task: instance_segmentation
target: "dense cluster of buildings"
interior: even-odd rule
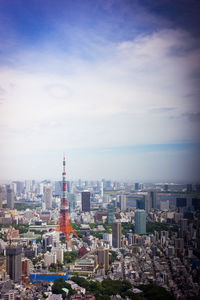
[[[74,282],[69,280],[68,275],[76,273],[87,275],[89,280],[101,281],[105,278],[129,280],[136,288],[143,284],[154,283],[165,288],[177,299],[194,299],[200,295],[199,285],[200,265],[200,231],[199,227],[200,219],[200,208],[199,185],[161,184],[153,185],[123,183],[107,181],[88,182],[79,180],[78,182],[67,182],[67,195],[71,222],[80,238],[71,235],[70,244],[66,242],[56,228],[58,222],[61,196],[61,182],[55,182],[45,181],[41,182],[31,181],[6,183],[1,185],[0,192],[0,299],[27,299],[35,299],[45,294],[50,300],[58,296],[53,295],[51,289],[52,281],[61,277],[65,279],[80,296],[72,296],[78,300],[84,293],[82,287],[77,286]],[[76,253],[75,259],[71,259],[70,254]],[[46,286],[36,284],[44,282],[48,283]]]

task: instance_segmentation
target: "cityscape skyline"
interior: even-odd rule
[[[55,180],[60,178],[59,166],[63,151],[67,153],[67,162],[68,178],[100,179],[105,178],[120,180],[197,182],[200,178],[200,163],[199,152],[200,148],[199,129],[200,114],[199,99],[199,57],[200,49],[199,30],[200,26],[198,17],[199,5],[196,1],[158,1],[152,4],[148,1],[102,1],[95,4],[91,1],[54,1],[49,6],[49,1],[20,1],[15,3],[9,0],[0,3],[0,120],[0,167],[1,171],[0,180],[42,179],[50,177]]]

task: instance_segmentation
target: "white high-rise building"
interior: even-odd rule
[[[120,207],[121,211],[125,211],[126,209],[126,195],[122,194],[121,194],[119,198],[120,203]]]
[[[44,191],[43,200],[46,205],[46,208],[47,210],[52,208],[52,187],[50,186],[45,186]]]
[[[39,185],[39,194],[42,195],[43,195],[44,191],[44,185],[45,184],[41,183]]]
[[[110,233],[104,233],[103,236],[103,240],[107,242],[109,242],[110,245],[112,245],[112,234]]]
[[[13,191],[15,195],[17,192],[17,184],[14,182],[12,182],[11,184],[11,188]]]
[[[26,192],[30,192],[31,188],[31,181],[30,180],[26,180],[25,182],[25,186]]]
[[[58,248],[57,246],[56,248],[52,248],[51,253],[55,253],[56,255],[57,261],[61,263],[63,263],[64,257],[64,249],[60,247]]]
[[[53,263],[56,264],[57,260],[56,253],[53,253],[47,252],[44,254],[44,258],[45,264],[49,266],[50,265]]]

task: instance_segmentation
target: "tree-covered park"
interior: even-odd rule
[[[96,300],[110,300],[112,295],[119,295],[123,298],[128,297],[133,300],[168,300],[172,299],[171,295],[163,288],[152,284],[146,285],[142,285],[137,288],[142,292],[138,294],[134,294],[132,290],[133,286],[130,282],[126,280],[121,280],[123,281],[117,280],[105,279],[101,282],[93,281],[89,281],[82,277],[78,276],[75,276],[70,279],[80,286],[86,289],[86,293],[93,294],[96,298]],[[62,293],[64,297],[64,294],[62,288],[65,287],[69,288],[69,294],[71,295],[75,292],[68,287],[67,287],[67,283],[61,279],[57,279],[59,280],[54,281],[54,285],[52,287],[52,291],[57,294]]]

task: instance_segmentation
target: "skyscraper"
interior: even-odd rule
[[[21,268],[21,258],[22,250],[21,246],[15,246],[11,245],[6,248],[6,270],[8,275],[10,275],[10,279],[11,279],[15,282],[20,282],[21,280],[22,269]]]
[[[26,192],[30,192],[31,188],[31,181],[30,180],[26,180],[25,183],[25,188]]]
[[[70,181],[66,181],[67,191],[69,193],[71,193],[71,182]]]
[[[45,186],[44,191],[43,200],[45,203],[46,208],[47,210],[52,208],[52,187],[50,186]]]
[[[107,207],[108,214],[107,217],[107,224],[112,224],[114,220],[114,207],[113,203],[109,203]]]
[[[104,267],[105,269],[109,269],[109,250],[107,249],[101,248],[97,250],[98,254],[98,263],[99,265]]]
[[[115,248],[120,248],[121,246],[121,223],[113,223],[112,228],[112,246]]]
[[[139,209],[145,209],[145,195],[144,197],[136,200],[136,208]]]
[[[60,181],[56,181],[55,184],[55,195],[61,197],[62,193],[62,182]]]
[[[105,182],[101,181],[100,190],[101,198],[103,198],[104,194],[104,183]]]
[[[168,184],[165,184],[164,187],[164,191],[167,192],[168,192]]]
[[[145,205],[145,210],[148,212],[152,210],[152,209],[156,209],[157,205],[157,194],[155,189],[150,190],[148,192],[148,197],[147,195],[148,201],[147,200],[148,204],[148,208],[147,209]]]
[[[187,184],[187,193],[192,193],[192,184]]]
[[[139,183],[135,183],[135,190],[138,191],[139,189]]]
[[[70,213],[74,211],[76,206],[76,199],[75,194],[69,193],[68,192],[68,197],[69,211]]]
[[[135,211],[135,233],[138,234],[145,234],[146,232],[146,214],[145,210],[139,210],[139,209]]]
[[[9,187],[11,186],[7,186],[7,208],[12,209],[14,209],[14,194],[13,190]]]
[[[180,208],[188,206],[187,205],[187,198],[182,198],[178,197],[180,198],[176,198],[176,207]]]
[[[126,209],[126,195],[122,194],[121,194],[119,198],[120,203],[120,207],[121,211],[125,211]]]
[[[3,192],[1,186],[0,187],[0,210],[2,208],[3,196]]]
[[[89,212],[90,210],[90,192],[86,191],[84,191],[81,193],[82,201],[82,211],[85,212]]]

